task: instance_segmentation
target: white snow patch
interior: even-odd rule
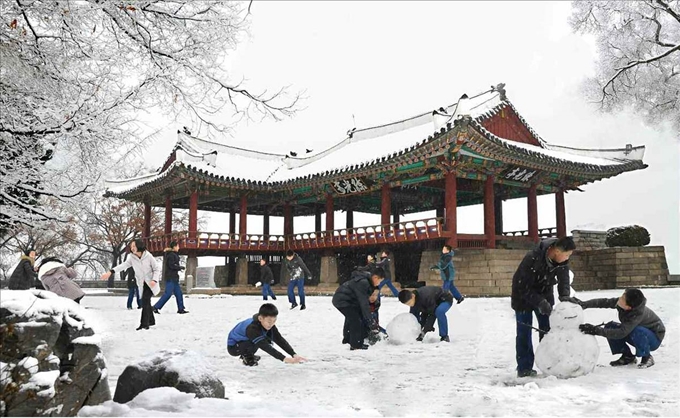
[[[297,400],[278,401],[269,399],[262,400],[241,398],[232,400],[211,398],[195,398],[194,394],[183,393],[174,388],[166,387],[159,387],[144,391],[126,404],[118,404],[112,401],[108,401],[100,405],[83,407],[79,412],[79,416],[97,416],[101,417],[110,416],[126,417],[137,416],[163,416],[167,417],[182,416],[216,416],[220,417],[267,416],[382,416],[379,412],[371,408],[359,410],[350,406],[336,407],[331,408],[315,405],[306,400],[303,405]]]
[[[241,320],[251,317],[262,303],[262,296],[191,297],[191,314],[178,315],[171,311],[156,317],[156,326],[148,331],[134,331],[139,321],[139,310],[125,310],[125,296],[104,296],[83,299],[86,311],[101,327],[103,352],[106,357],[111,391],[115,391],[118,378],[127,365],[137,362],[141,353],[152,352],[164,347],[200,351],[214,368],[213,374],[225,384],[226,399],[193,399],[180,414],[131,410],[128,405],[108,404],[103,415],[124,416],[205,416],[250,415],[273,416],[378,414],[389,416],[676,416],[680,406],[680,313],[680,288],[643,289],[649,306],[665,323],[668,334],[655,354],[656,366],[645,370],[609,367],[609,362],[619,357],[611,354],[606,339],[597,336],[600,353],[595,370],[587,375],[570,379],[560,379],[540,373],[536,379],[517,379],[515,355],[515,317],[508,297],[467,299],[447,312],[451,343],[417,343],[402,345],[379,343],[358,353],[341,344],[344,318],[332,305],[330,296],[307,296],[305,311],[289,310],[285,297],[272,302],[280,308],[276,326],[296,352],[310,360],[303,364],[287,365],[263,353],[258,367],[247,367],[227,353],[224,341],[229,331]],[[407,307],[392,297],[381,299],[380,320],[387,324],[397,315],[409,312]],[[585,322],[598,323],[616,320],[617,314],[614,309],[586,309]],[[620,289],[578,292],[581,300],[620,296]],[[523,386],[534,381],[538,389],[527,390]],[[534,333],[535,348],[539,334]]]
[[[94,334],[96,335],[89,336],[85,336],[79,337],[73,340],[72,341],[73,344],[94,345],[99,346],[101,345],[101,337],[102,336]]]
[[[22,367],[29,371],[32,374],[37,373],[39,369],[39,361],[34,357],[29,356],[22,358],[17,364],[18,367]]]

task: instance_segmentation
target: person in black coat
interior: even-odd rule
[[[539,340],[550,330],[549,316],[554,304],[554,285],[557,284],[560,301],[571,301],[577,303],[581,301],[570,298],[569,270],[568,261],[575,247],[572,237],[564,237],[559,239],[555,238],[545,239],[538,244],[535,249],[527,253],[513,276],[511,300],[511,307],[515,311],[516,323],[516,349],[517,371],[518,377],[535,376],[537,371],[533,370],[534,354],[532,342],[532,335],[533,315],[536,315],[540,331]]]
[[[11,290],[25,290],[34,287],[37,277],[34,267],[36,253],[34,249],[28,248],[22,255],[19,263],[11,275],[9,280],[8,287]]]
[[[374,332],[379,332],[378,325],[371,315],[369,299],[377,287],[384,277],[384,272],[381,268],[376,268],[371,272],[361,271],[355,270],[352,274],[350,280],[339,286],[334,295],[332,301],[333,305],[344,315],[345,319],[343,327],[343,344],[350,343],[350,350],[363,349],[368,349],[367,345],[363,344],[364,335],[364,323],[369,324],[369,328]]]
[[[451,342],[448,333],[448,323],[446,315],[447,311],[451,308],[453,301],[453,296],[450,291],[437,286],[425,286],[413,291],[407,290],[402,290],[399,294],[399,298],[400,302],[410,307],[410,313],[416,316],[421,326],[421,332],[417,338],[417,341],[422,341],[426,333],[430,331],[434,331],[434,323],[436,318],[438,324],[440,341]]]
[[[178,253],[179,249],[179,245],[176,241],[172,241],[169,248],[165,249],[163,264],[163,280],[165,280],[165,291],[162,297],[156,303],[153,307],[153,312],[158,314],[170,297],[175,296],[178,309],[177,314],[183,314],[189,313],[185,308],[183,301],[183,296],[179,282],[179,272],[185,269],[180,264],[180,259]]]
[[[137,306],[137,310],[142,308],[135,274],[134,269],[131,267],[125,271],[128,290],[127,309],[129,310],[133,309],[132,304],[134,298],[136,298]]]
[[[277,299],[271,287],[274,282],[273,274],[271,269],[263,257],[260,261],[260,281],[262,285],[262,292],[263,300],[268,300],[268,296],[271,296],[273,300]]]

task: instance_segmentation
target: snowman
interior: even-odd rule
[[[559,378],[568,378],[581,376],[591,373],[595,368],[599,355],[599,346],[594,336],[581,333],[578,327],[583,323],[583,310],[579,305],[569,302],[561,302],[555,306],[550,316],[551,329],[540,342],[535,354],[535,362],[537,366],[544,374],[555,376]],[[570,271],[570,283],[573,282],[574,273]],[[574,297],[575,293],[572,287],[569,295]]]

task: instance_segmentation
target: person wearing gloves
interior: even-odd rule
[[[513,276],[511,299],[511,307],[515,311],[516,323],[516,350],[517,372],[518,377],[536,376],[537,372],[533,370],[534,360],[534,354],[532,342],[532,335],[533,315],[536,315],[540,332],[539,341],[550,329],[549,317],[554,303],[554,284],[558,285],[559,301],[571,301],[576,303],[580,301],[570,298],[570,286],[568,261],[575,247],[574,240],[570,237],[544,239],[531,251],[527,253]]]
[[[166,282],[165,292],[161,298],[156,303],[153,307],[153,312],[160,315],[160,311],[168,300],[174,295],[175,296],[178,310],[177,311],[178,314],[185,314],[190,312],[185,310],[182,291],[179,282],[179,272],[185,269],[180,263],[180,259],[178,254],[179,248],[179,244],[175,241],[171,241],[169,248],[164,249],[163,270],[163,278]]]
[[[79,304],[85,294],[78,284],[72,280],[77,277],[76,271],[70,267],[66,267],[62,261],[53,257],[43,259],[38,271],[38,278],[42,284],[45,290],[51,291],[59,296],[70,299]]]
[[[379,327],[371,314],[370,307],[370,298],[376,288],[384,278],[384,271],[380,268],[375,268],[371,272],[354,270],[350,279],[338,287],[332,299],[332,303],[341,313],[345,318],[343,328],[343,344],[350,343],[350,350],[367,349],[369,346],[363,343],[365,335],[364,330],[365,324],[369,324],[368,328],[375,333],[379,332]]]
[[[148,330],[150,326],[155,326],[155,321],[151,300],[152,295],[160,293],[159,283],[161,276],[161,270],[152,254],[147,251],[144,242],[140,239],[135,239],[129,245],[131,253],[124,262],[118,265],[101,275],[101,280],[107,280],[111,275],[125,270],[131,267],[134,268],[137,285],[142,296],[142,310],[140,324],[137,330],[143,329]]]
[[[426,333],[430,331],[434,331],[435,318],[438,324],[440,341],[450,342],[448,331],[448,323],[446,315],[447,311],[451,308],[454,298],[450,291],[437,286],[425,286],[413,291],[407,290],[402,290],[399,294],[399,301],[404,304],[410,307],[410,313],[416,317],[421,326],[421,332],[416,341],[422,341]]]
[[[647,300],[641,290],[634,288],[628,288],[619,298],[602,298],[583,301],[579,304],[583,309],[594,308],[603,308],[616,309],[620,323],[612,321],[604,325],[604,329],[588,323],[582,324],[578,327],[583,333],[607,338],[612,354],[621,354],[620,358],[609,363],[613,366],[622,366],[637,362],[636,357],[641,357],[641,361],[637,368],[647,368],[654,365],[654,359],[650,352],[657,350],[665,337],[665,326],[661,320],[646,304]],[[627,344],[632,345],[637,350],[634,356]]]

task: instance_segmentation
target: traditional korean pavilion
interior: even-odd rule
[[[181,253],[189,256],[189,264],[195,265],[197,256],[237,256],[247,264],[245,255],[281,254],[288,249],[319,258],[321,282],[336,282],[338,258],[349,249],[390,247],[397,255],[400,248],[436,248],[446,243],[456,248],[517,248],[538,241],[541,236],[566,236],[565,194],[589,183],[647,167],[643,162],[644,146],[625,145],[618,149],[580,149],[550,144],[542,139],[528,124],[509,100],[502,84],[474,96],[463,95],[456,103],[403,120],[374,127],[350,130],[344,140],[321,152],[302,156],[263,152],[221,144],[179,132],[175,147],[157,172],[137,178],[109,181],[107,195],[145,204],[146,227],[142,234],[152,252],[159,255],[173,238],[180,242]],[[504,231],[502,223],[503,200],[525,197],[527,201],[528,231]],[[457,233],[457,207],[484,204],[484,234],[474,235]],[[197,230],[197,210],[229,213],[229,234]],[[538,228],[537,195],[555,195],[556,226]],[[150,236],[151,207],[165,207],[165,235]],[[189,209],[188,231],[172,231],[172,209]],[[381,214],[381,225],[353,225],[354,212]],[[315,215],[315,231],[293,231],[293,217]],[[263,215],[263,234],[250,234],[246,214]],[[417,221],[400,222],[400,215],[436,210],[436,217]],[[284,217],[284,235],[270,235],[269,228],[270,216]],[[335,217],[340,210],[346,215],[345,228],[336,228]],[[325,213],[325,225],[321,225],[321,213]],[[240,213],[238,228],[235,221]]]

